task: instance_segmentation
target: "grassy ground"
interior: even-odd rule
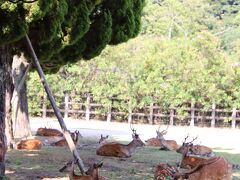
[[[167,162],[173,165],[180,161],[181,155],[175,152],[158,151],[158,148],[150,147],[145,147],[137,149],[131,158],[121,158],[101,157],[96,155],[95,151],[98,146],[97,141],[92,138],[81,138],[81,144],[78,148],[80,155],[83,160],[86,167],[91,163],[103,161],[103,166],[101,169],[101,174],[106,177],[112,180],[149,180],[153,179],[153,169],[159,162]],[[25,151],[11,150],[7,152],[6,170],[8,179],[15,180],[30,180],[45,179],[43,180],[52,179],[66,179],[67,175],[59,172],[58,170],[64,165],[64,163],[71,159],[71,153],[67,147],[60,147],[44,146],[40,151]],[[240,163],[240,154],[234,154],[228,153],[228,150],[224,149],[213,149],[217,154],[223,156],[233,163]],[[240,179],[240,171],[235,171],[233,174],[233,179]]]

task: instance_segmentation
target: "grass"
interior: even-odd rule
[[[154,179],[153,174],[153,169],[159,162],[167,162],[173,165],[180,161],[181,155],[172,151],[160,151],[159,148],[145,146],[136,150],[132,157],[128,158],[100,157],[96,155],[95,151],[98,146],[97,141],[92,138],[82,138],[81,141],[82,146],[77,148],[86,167],[95,162],[103,161],[103,166],[101,169],[101,174],[106,177],[112,180],[149,180]],[[67,147],[60,147],[44,146],[40,151],[29,151],[9,150],[7,153],[6,169],[8,179],[15,180],[56,179],[66,179],[67,175],[58,171],[64,164],[66,162],[72,158],[70,151]],[[228,150],[220,149],[214,149],[217,155],[223,156],[231,162],[236,164],[240,162],[240,154],[233,154],[228,152]],[[240,179],[240,171],[233,171],[233,179]]]

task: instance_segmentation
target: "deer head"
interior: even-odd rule
[[[166,135],[167,134],[167,130],[169,126],[169,124],[166,129],[160,132],[160,124],[157,131],[156,129],[157,137],[159,139],[164,139],[163,135]]]
[[[99,144],[106,140],[107,138],[108,140],[109,135],[107,135],[104,137],[101,133],[101,136],[99,140]]]
[[[136,133],[136,129],[134,129],[132,123],[130,123],[130,129],[131,129],[133,133],[132,136],[133,140],[136,144],[136,146],[140,147],[145,145],[139,137],[140,136]]]
[[[193,148],[193,142],[198,138],[196,135],[195,139],[194,137],[192,141],[186,142],[187,138],[188,140],[189,135],[187,135],[184,139],[184,140],[181,147],[175,151],[178,151],[176,152],[183,154],[183,156],[186,156],[190,151],[191,153],[192,146]]]

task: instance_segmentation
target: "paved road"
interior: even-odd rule
[[[165,139],[172,139],[176,140],[180,145],[184,138],[189,134],[190,139],[199,136],[195,142],[195,143],[205,145],[214,148],[216,147],[224,149],[230,149],[232,152],[240,154],[240,145],[239,141],[240,135],[240,130],[223,129],[203,128],[193,127],[193,128],[185,126],[186,127],[168,127],[168,132],[165,136]],[[114,139],[118,140],[131,141],[131,132],[129,124],[125,123],[110,122],[110,123],[105,122],[101,121],[89,121],[89,122],[82,120],[66,119],[65,122],[68,129],[72,130],[79,130],[83,136],[88,137],[94,137],[99,138],[101,134],[105,135],[109,135]],[[60,129],[60,125],[56,119],[31,118],[30,123],[32,131],[36,131],[40,127],[48,127]],[[158,125],[134,125],[142,140],[145,140],[151,137],[156,137],[156,130],[158,129]],[[161,129],[164,130],[167,126],[161,126]]]

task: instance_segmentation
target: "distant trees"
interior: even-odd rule
[[[5,162],[4,158],[6,150],[5,133],[5,127],[4,120],[11,122],[11,110],[10,103],[12,96],[12,89],[11,68],[14,55],[22,55],[29,60],[30,56],[24,37],[28,34],[39,58],[42,66],[45,72],[52,73],[57,72],[61,66],[78,61],[82,59],[90,59],[100,54],[107,44],[116,44],[124,42],[131,38],[136,37],[140,30],[140,20],[142,11],[144,4],[144,0],[91,0],[72,1],[66,0],[55,0],[47,1],[43,0],[27,1],[20,0],[6,1],[0,0],[0,79],[1,83],[0,102],[5,102],[0,104],[0,143],[1,147],[0,158],[0,176],[4,176],[5,170]],[[27,112],[26,106],[21,106],[21,110]],[[26,92],[21,92],[22,96]]]
[[[120,45],[106,48],[101,55],[95,58],[90,62],[82,62],[75,64],[69,64],[63,67],[56,76],[48,76],[49,81],[56,82],[61,82],[61,78],[66,78],[68,83],[59,86],[55,83],[55,92],[62,96],[65,91],[79,93],[91,93],[95,99],[101,102],[106,108],[112,104],[108,97],[131,99],[132,107],[141,107],[154,101],[163,106],[177,106],[189,102],[201,103],[205,108],[209,108],[212,103],[216,103],[226,107],[240,107],[239,88],[240,82],[238,81],[240,72],[239,59],[239,42],[234,40],[232,44],[233,50],[230,52],[226,50],[225,46],[230,46],[218,32],[228,30],[223,28],[219,24],[225,24],[227,28],[229,22],[218,19],[213,12],[216,1],[205,0],[197,1],[188,0],[184,1],[172,0],[157,1],[147,0],[143,13],[143,27],[141,32],[141,36]],[[128,109],[128,104],[126,103],[118,104],[119,108]],[[32,88],[33,80],[30,78],[28,85]],[[236,24],[233,28],[237,31],[239,27],[236,20]],[[31,90],[29,96],[37,98],[30,94],[35,92]],[[31,101],[32,106],[35,103]],[[238,13],[235,12],[236,18]]]

